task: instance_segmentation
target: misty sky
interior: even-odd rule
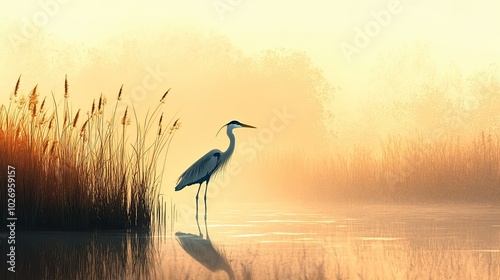
[[[332,145],[334,137],[346,143],[350,134],[366,141],[364,131],[354,131],[361,121],[359,114],[374,114],[373,119],[383,112],[363,111],[366,104],[385,106],[394,100],[401,100],[414,93],[423,82],[459,79],[467,89],[467,78],[477,72],[495,68],[499,61],[500,39],[497,35],[499,3],[492,1],[325,1],[228,1],[110,1],[43,0],[10,2],[0,10],[1,33],[0,48],[2,102],[6,101],[18,76],[22,74],[22,89],[26,95],[36,83],[43,95],[62,95],[64,75],[68,75],[74,108],[89,108],[93,100],[103,93],[112,101],[123,83],[128,102],[142,112],[155,105],[166,89],[173,87],[166,106],[170,113],[181,118],[182,127],[172,144],[172,174],[178,174],[199,156],[214,147],[224,148],[227,143],[225,136],[215,137],[216,130],[233,118],[260,127],[258,131],[237,131],[245,152],[240,153],[240,161],[250,163],[261,153],[271,150],[295,149],[301,151]],[[376,132],[390,131],[392,126],[385,121],[387,127]],[[460,90],[461,98],[467,99],[467,90]],[[172,175],[167,179],[171,184],[178,175]]]

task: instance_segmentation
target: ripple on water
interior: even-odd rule
[[[246,222],[253,223],[293,223],[308,224],[312,224],[316,223],[314,221],[300,220],[287,220],[277,219],[274,219],[270,220],[251,220]]]
[[[249,233],[247,234],[243,234],[233,235],[232,237],[240,238],[251,237],[257,237],[266,236],[270,234],[260,233]]]
[[[395,241],[404,239],[405,238],[388,237],[361,237],[360,240],[365,241]]]
[[[234,227],[241,228],[239,227],[247,228],[252,227],[251,225],[243,224],[214,224],[212,225],[211,223],[210,228],[214,228],[229,227]],[[192,226],[196,226],[195,224]]]
[[[471,250],[476,252],[491,253],[500,253],[500,250],[498,249],[482,249],[478,250]]]
[[[270,232],[271,234],[278,235],[316,235],[320,233],[317,233],[301,232]]]

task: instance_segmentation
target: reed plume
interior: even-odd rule
[[[169,92],[170,90],[169,88],[163,95],[161,99],[160,100],[161,103],[163,103],[165,98]]]
[[[69,97],[68,84],[67,79],[67,75],[65,75],[64,91],[64,97],[67,98]]]

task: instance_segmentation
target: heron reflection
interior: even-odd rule
[[[209,270],[213,272],[225,271],[230,279],[235,279],[234,273],[224,253],[222,250],[213,245],[209,237],[207,223],[205,218],[205,226],[206,234],[205,239],[201,232],[198,219],[196,219],[198,227],[199,233],[198,235],[190,233],[176,232],[176,238],[181,247],[193,258]]]

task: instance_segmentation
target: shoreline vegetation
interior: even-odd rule
[[[142,122],[133,107],[125,107],[123,115],[119,109],[126,106],[121,103],[122,85],[115,100],[109,103],[104,95],[94,100],[86,113],[79,108],[75,113],[68,105],[70,94],[66,77],[64,85],[64,96],[58,103],[55,96],[41,100],[36,85],[27,96],[19,93],[21,75],[11,95],[9,104],[0,106],[0,170],[0,201],[7,202],[7,166],[14,166],[17,173],[15,188],[15,212],[17,229],[32,230],[93,230],[97,229],[152,230],[156,221],[163,219],[166,210],[159,211],[159,190],[164,171],[164,163],[170,143],[175,133],[180,127],[180,119],[165,121],[161,109],[169,90],[165,92],[152,112],[148,111]],[[2,219],[7,220],[7,203],[2,203]],[[130,126],[133,122],[135,126],[132,134]]]
[[[484,132],[468,141],[453,136],[430,140],[420,136],[404,138],[391,138],[381,145],[381,154],[376,154],[369,150],[360,148],[346,154],[338,154],[334,157],[305,157],[299,152],[285,153],[264,159],[262,172],[266,173],[270,184],[284,184],[290,186],[289,193],[295,193],[298,198],[307,196],[318,202],[341,202],[354,203],[358,202],[377,203],[494,203],[500,202],[500,135],[488,134]],[[274,175],[280,174],[277,165],[282,170],[287,170],[287,174],[300,174],[300,178]],[[311,185],[316,186],[314,190],[309,189]]]

